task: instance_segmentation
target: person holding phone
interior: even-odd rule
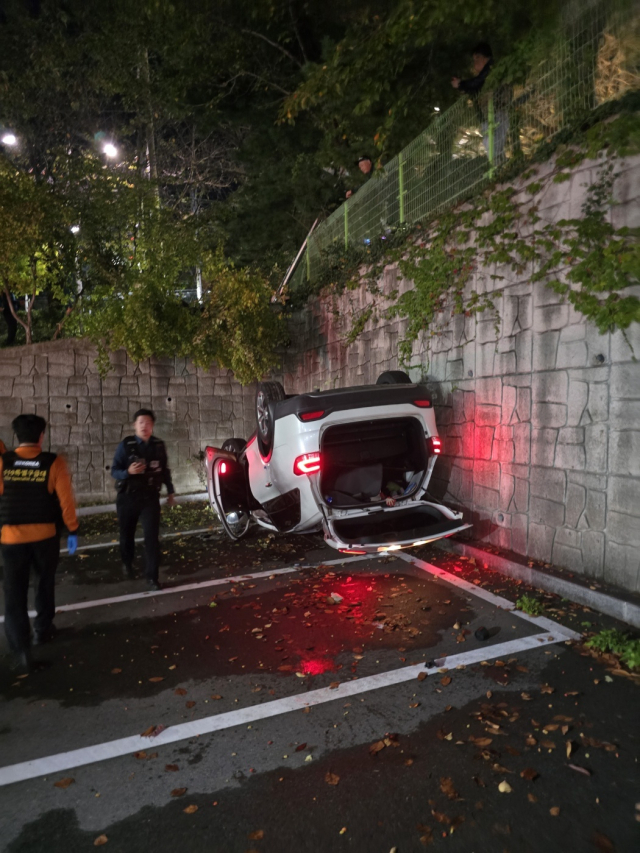
[[[19,445],[14,451],[5,451],[0,457],[0,544],[4,565],[5,631],[9,647],[14,656],[13,668],[29,671],[33,668],[31,653],[31,635],[28,612],[28,589],[31,570],[36,574],[34,640],[37,645],[51,640],[56,632],[53,622],[55,611],[55,575],[59,558],[60,540],[57,528],[60,517],[69,532],[67,542],[70,555],[76,552],[79,526],[70,474],[65,460],[60,456],[42,450],[46,426],[45,419],[34,414],[23,414],[13,419],[12,426]]]
[[[117,493],[116,504],[120,534],[120,547],[124,575],[130,579],[134,577],[133,563],[135,554],[135,531],[139,519],[143,527],[147,584],[153,589],[160,590],[159,574],[160,491],[164,483],[168,492],[167,506],[174,506],[174,490],[164,442],[153,435],[155,416],[150,409],[139,409],[134,416],[134,435],[128,436],[117,446],[110,475],[116,480]]]

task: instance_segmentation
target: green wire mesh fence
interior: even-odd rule
[[[305,252],[288,282],[291,291],[320,279],[346,250],[366,248],[372,241],[384,239],[400,226],[434,216],[483,187],[507,163],[515,157],[530,158],[543,143],[602,103],[620,98],[627,91],[640,88],[640,4],[634,0],[582,0],[565,13],[553,49],[532,70],[524,86],[501,86],[472,98],[463,97],[448,110],[438,115],[426,130],[372,177],[360,190],[320,224],[307,241]]]

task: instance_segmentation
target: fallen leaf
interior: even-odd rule
[[[120,668],[114,668],[111,670],[111,674],[120,674],[122,671],[122,669]]]
[[[508,782],[504,779],[498,786],[499,791],[502,793],[511,793],[512,789]]]
[[[252,832],[248,834],[249,841],[250,840],[262,840],[264,837],[264,830],[260,829]]]
[[[425,672],[420,672],[417,677],[417,680],[420,681],[424,681],[427,677],[427,673]]]
[[[213,700],[220,700],[223,698],[222,696],[218,694],[215,694],[210,697]]]
[[[337,786],[340,780],[340,778],[338,775],[331,772],[327,772],[325,776],[325,780],[328,784],[333,786]]]
[[[478,738],[471,736],[468,740],[473,743],[480,748],[484,748],[488,746],[492,743],[493,738],[482,737]]]
[[[554,749],[556,746],[555,742],[554,742],[550,740],[541,740],[540,743],[541,746],[546,749]]]
[[[67,789],[71,784],[75,783],[75,779],[71,777],[66,777],[54,783],[54,786],[61,789]]]
[[[537,771],[531,767],[527,767],[521,771],[520,776],[524,779],[531,781],[535,780],[539,775]]]
[[[176,772],[179,770],[179,766],[176,764],[169,764],[165,765],[165,771],[170,772]]]
[[[198,806],[194,804],[188,806],[182,811],[186,814],[192,814],[198,811]]]
[[[101,846],[107,843],[108,841],[108,837],[103,834],[99,836],[93,842],[94,846]]]
[[[183,788],[177,788],[172,790],[171,792],[171,796],[174,797],[178,797],[182,796],[187,792],[187,788],[185,787]]]
[[[179,696],[183,696],[187,694],[187,690],[183,688],[177,688],[174,690],[174,694]]]
[[[538,743],[537,742],[536,738],[530,735],[526,737],[525,742],[527,746],[534,746]]]
[[[409,707],[413,709],[418,707],[420,706],[420,702],[409,703]]]
[[[177,667],[178,666],[174,664],[174,665],[169,666],[169,670],[175,670]]]
[[[425,846],[431,844],[433,840],[433,831],[430,827],[426,826],[419,826],[419,831],[423,833],[420,837],[420,842]]]
[[[375,755],[379,752],[385,748],[385,744],[383,740],[379,740],[373,744],[369,748],[369,752],[371,755]]]
[[[185,705],[188,710],[189,709],[193,708],[196,704],[196,702],[192,700],[185,702]]]
[[[550,808],[549,811],[552,816],[558,816],[560,813],[560,808],[556,806]]]
[[[541,693],[544,694],[551,694],[555,692],[555,688],[552,687],[548,685],[542,685],[541,688]]]
[[[574,747],[574,745],[572,741],[568,740],[567,742],[566,740],[566,756],[568,759],[571,755],[573,751]]]
[[[608,837],[595,829],[592,839],[594,844],[601,853],[615,853],[615,847]]]
[[[593,774],[587,768],[569,763],[568,767],[580,773],[589,777]]]
[[[307,743],[302,743],[296,747],[296,752],[300,752],[306,749]]]
[[[449,799],[454,800],[459,799],[459,793],[455,790],[452,779],[449,777],[440,777],[440,789]]]
[[[405,766],[412,766],[414,762],[414,759],[410,758],[409,758],[404,761]]]
[[[340,683],[339,681],[335,681],[335,682],[330,683],[329,687],[333,690],[338,688],[340,687]]]
[[[162,682],[164,679],[164,677],[156,676],[157,677],[152,677],[148,679],[149,681],[150,682],[155,683]]]
[[[134,753],[134,758],[138,759],[139,760],[143,760],[147,758],[147,753],[144,751],[139,751]]]
[[[440,681],[440,682],[443,686],[447,686],[452,682],[452,678],[448,676],[444,676]]]
[[[530,792],[527,795],[528,800],[533,803],[537,802],[537,796]]]

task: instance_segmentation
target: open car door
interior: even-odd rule
[[[235,453],[208,446],[206,452],[207,490],[211,507],[217,514],[223,527],[230,538],[235,541],[241,539],[248,531],[251,519],[247,501],[246,473],[244,467],[239,461]]]
[[[329,510],[325,515],[325,537],[327,544],[339,550],[356,551],[371,553],[390,551],[426,544],[455,534],[472,526],[463,521],[462,514],[437,503],[424,500],[401,501],[395,506],[377,505],[365,508]]]

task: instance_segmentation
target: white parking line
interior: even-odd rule
[[[340,565],[371,558],[369,554],[365,557],[358,556],[322,562],[315,565],[302,565],[216,579],[161,589],[157,591],[152,590],[96,600],[79,602],[58,606],[55,614],[62,612],[73,612],[85,609],[122,603],[142,599],[159,597],[209,587],[237,583],[274,576],[298,572],[302,569],[311,569],[326,566]],[[29,617],[35,617],[37,611],[28,611]],[[0,624],[4,622],[5,618],[3,614],[0,618]]]
[[[18,782],[64,771],[113,758],[128,755],[153,746],[154,748],[280,715],[312,706],[411,681],[423,671],[432,676],[441,670],[437,667],[426,669],[423,663],[340,683],[337,689],[322,688],[280,699],[168,727],[153,739],[135,735],[0,768],[0,787]],[[507,657],[566,640],[566,634],[557,631],[524,637],[446,657],[446,669],[477,664],[485,660]]]
[[[517,609],[515,604],[511,601],[463,579],[427,562],[406,553],[398,552],[397,556],[426,572],[470,593],[501,609],[508,610],[514,615],[539,627],[557,633],[562,634],[565,640],[575,640],[580,639],[581,635],[566,627],[544,616],[532,616]]]

